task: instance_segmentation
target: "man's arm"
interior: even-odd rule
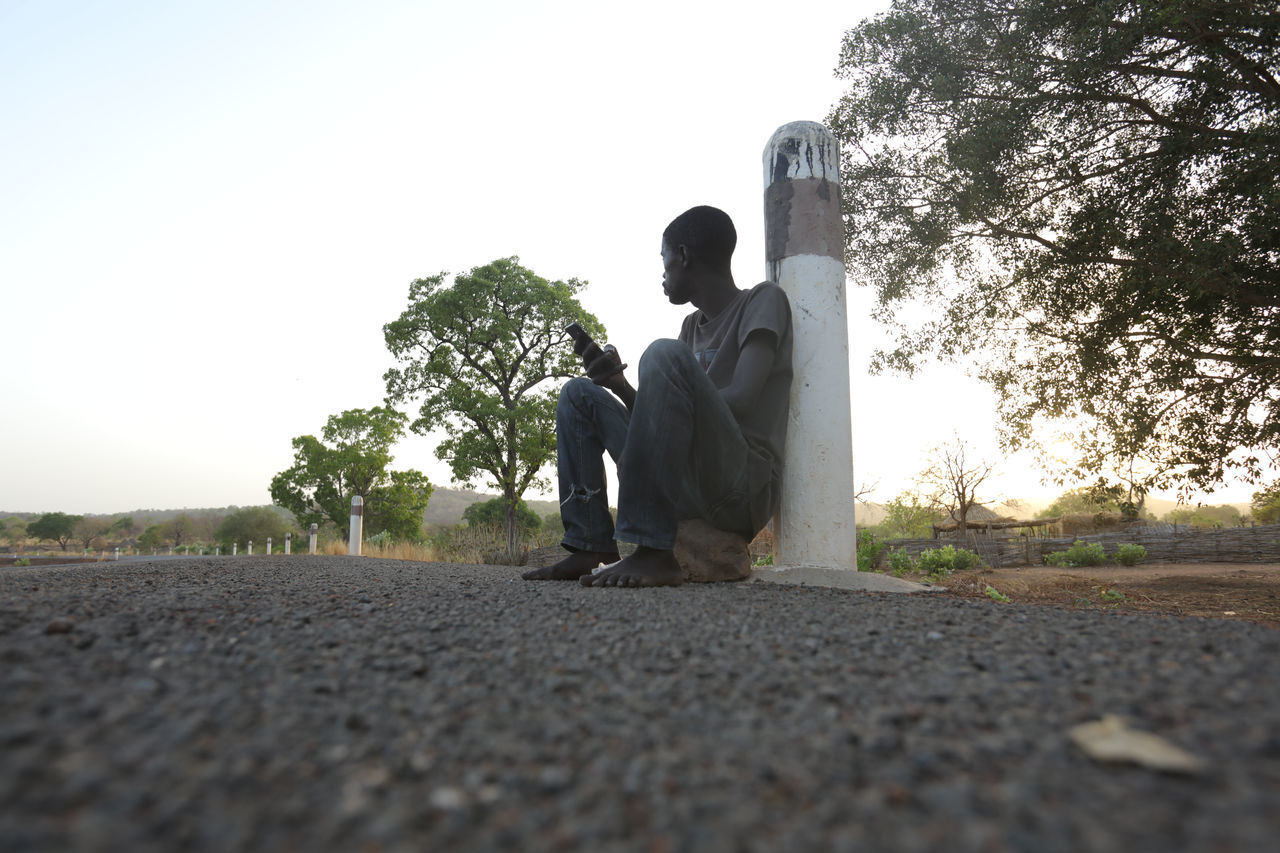
[[[611,347],[601,351],[586,367],[588,377],[596,384],[609,390],[619,397],[629,411],[633,410],[636,398],[636,391],[619,368],[623,366],[616,350]]]
[[[736,419],[741,421],[745,415],[754,409],[774,364],[777,346],[777,336],[771,330],[757,329],[750,333],[741,352],[730,384],[720,391]]]
[[[741,353],[730,384],[720,391],[736,419],[740,420],[753,409],[773,367],[777,349],[777,336],[768,329],[757,329],[751,332]],[[605,350],[587,366],[588,376],[597,384],[611,391],[622,401],[629,411],[633,410],[636,398],[636,390],[615,366],[622,364],[616,350]]]

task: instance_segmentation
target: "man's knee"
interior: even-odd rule
[[[687,345],[675,339],[659,339],[651,343],[642,356],[639,365],[639,373],[642,385],[644,381],[643,377],[652,371],[662,375],[669,375],[675,371],[686,368],[691,364],[697,365],[691,351]]]
[[[577,377],[569,380],[561,389],[559,400],[560,408],[566,405],[579,407],[586,401],[603,393],[607,394],[608,392],[596,385],[588,377]]]

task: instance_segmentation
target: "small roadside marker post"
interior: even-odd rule
[[[361,556],[362,544],[362,527],[363,501],[361,496],[357,495],[352,498],[350,521],[349,556]]]
[[[317,550],[318,524],[313,522],[310,526],[309,539],[309,551],[311,555],[316,555]]]

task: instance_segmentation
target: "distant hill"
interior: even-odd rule
[[[441,487],[436,487],[430,499],[424,518],[424,524],[445,527],[456,525],[462,521],[464,510],[472,504],[489,500],[500,496],[495,494]],[[526,504],[541,518],[553,512],[559,514],[558,502],[546,500],[526,500]]]

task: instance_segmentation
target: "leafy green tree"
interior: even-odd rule
[[[137,544],[139,548],[158,548],[164,543],[166,536],[162,525],[157,524],[146,527],[138,539]]]
[[[371,531],[388,533],[395,541],[418,542],[423,538],[422,528],[424,515],[434,488],[425,475],[418,471],[410,469],[403,471],[388,471],[386,481],[372,489],[367,500],[366,523]]]
[[[490,500],[471,504],[464,510],[463,519],[472,527],[485,525],[505,526],[506,516],[506,500],[500,496]],[[516,514],[519,536],[524,537],[537,532],[542,527],[542,520],[522,499],[517,502]]]
[[[1280,480],[1271,485],[1254,493],[1252,497],[1252,517],[1255,522],[1261,524],[1273,524],[1280,523]]]
[[[576,321],[598,340],[603,340],[603,328],[597,319],[584,311],[575,296],[586,284],[577,280],[548,282],[521,265],[515,257],[477,267],[446,285],[446,272],[410,283],[409,305],[399,318],[383,327],[388,349],[401,365],[384,374],[389,402],[422,400],[411,428],[421,435],[442,427],[448,433],[435,449],[438,457],[449,462],[454,478],[470,487],[481,474],[500,492],[505,503],[505,527],[509,554],[516,554],[518,529],[517,504],[527,487],[548,485],[538,475],[555,450],[554,422],[559,383],[552,381],[581,374],[581,365],[562,329]]]
[[[282,515],[268,507],[257,506],[238,509],[223,519],[214,532],[215,539],[229,550],[233,542],[243,548],[250,540],[265,546],[266,539],[271,538],[276,542],[283,544],[285,534],[293,530]]]
[[[349,537],[351,499],[359,495],[364,501],[364,532],[371,536],[386,530],[398,538],[413,541],[421,537],[422,518],[434,486],[418,470],[390,471],[392,445],[403,435],[407,416],[389,407],[348,410],[328,418],[320,439],[307,434],[293,439],[294,465],[274,477],[269,490],[274,503],[291,511],[303,527],[329,519],[345,539]]]
[[[1280,160],[1280,9],[1273,4],[1178,0],[1008,0],[897,0],[889,11],[847,32],[837,73],[851,84],[829,120],[842,145],[847,260],[853,277],[871,282],[878,292],[877,317],[900,331],[896,349],[877,354],[876,367],[911,370],[929,355],[970,361],[983,350],[981,373],[998,391],[1005,438],[1013,447],[1034,440],[1033,427],[1046,417],[1073,423],[1078,467],[1090,475],[1145,453],[1152,462],[1141,484],[1212,488],[1231,470],[1257,478],[1264,450],[1280,445],[1280,198],[1275,189]],[[930,302],[928,314],[898,310],[909,299]]]
[[[41,541],[47,540],[56,542],[65,552],[69,543],[74,539],[76,527],[83,517],[60,512],[44,513],[44,515],[27,525],[27,534]]]
[[[110,523],[108,533],[117,533],[122,536],[127,538],[132,536],[138,531],[138,527],[135,522],[132,516],[119,516]]]
[[[1185,507],[1173,510],[1166,514],[1165,520],[1172,523],[1187,524],[1195,527],[1210,528],[1239,527],[1242,522],[1242,515],[1236,507],[1224,504],[1215,506]]]
[[[27,523],[22,517],[15,516],[6,520],[3,535],[11,547],[18,547],[24,544],[28,538]]]
[[[1045,511],[1045,516],[1056,516],[1074,514],[1096,514],[1102,512],[1121,512],[1121,506],[1114,493],[1100,493],[1097,489],[1090,487],[1080,487],[1063,492]]]
[[[161,529],[165,539],[170,542],[177,549],[190,541],[194,522],[186,513],[182,513],[177,516],[163,523]]]
[[[548,532],[553,532],[558,536],[563,534],[564,530],[564,524],[561,514],[557,511],[545,514],[542,518],[541,529]]]
[[[938,520],[938,512],[932,507],[919,501],[919,496],[905,492],[884,504],[887,516],[877,527],[880,536],[885,539],[904,538],[921,538],[931,535],[933,523]]]

